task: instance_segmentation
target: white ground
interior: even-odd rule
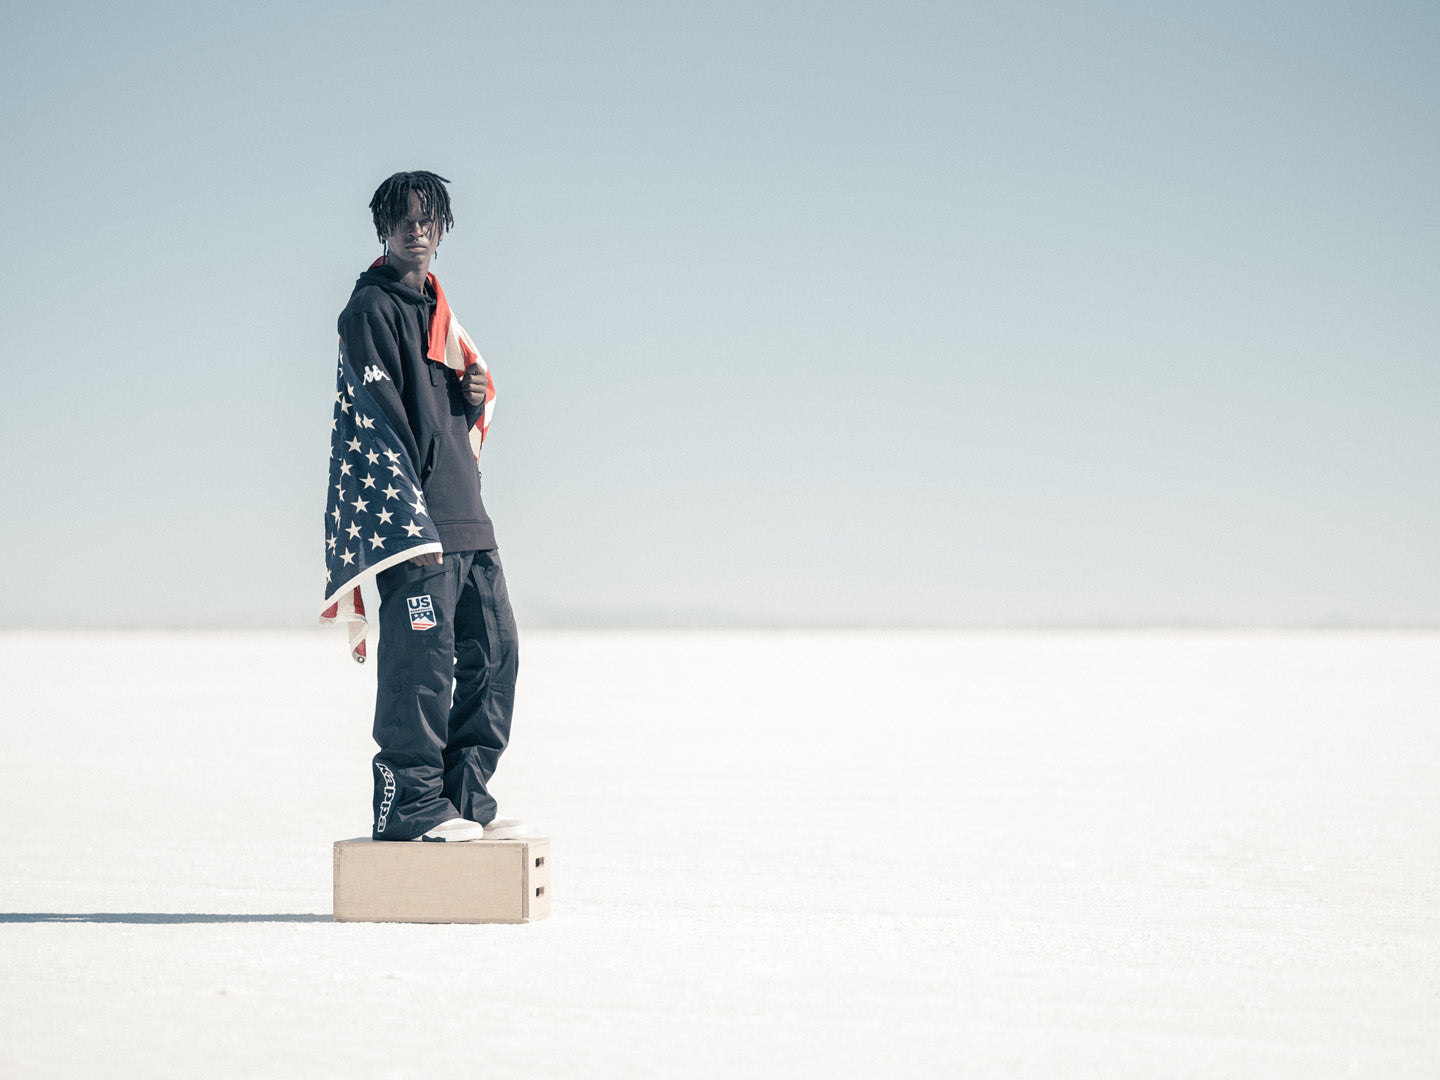
[[[526,636],[516,734],[498,788],[553,838],[554,911],[529,926],[338,925],[330,921],[331,841],[368,830],[370,671],[351,664],[340,635],[0,634],[0,795],[0,1077],[295,1078],[872,1077],[1440,1077],[1440,633],[533,633]]]

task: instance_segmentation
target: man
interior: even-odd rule
[[[380,186],[369,205],[385,253],[359,280],[338,322],[342,353],[336,422],[356,414],[366,430],[355,430],[354,454],[333,469],[331,553],[350,555],[340,526],[346,523],[357,550],[366,552],[365,535],[375,514],[370,553],[381,599],[374,734],[374,839],[462,841],[524,835],[523,823],[500,819],[487,786],[509,738],[518,660],[517,634],[491,521],[483,505],[477,457],[493,396],[486,367],[460,327],[429,267],[453,218],[445,178],[424,171],[395,173]],[[403,525],[387,542],[401,552],[388,556],[385,528]],[[369,430],[379,441],[363,448],[358,438]],[[367,408],[384,416],[358,415]]]

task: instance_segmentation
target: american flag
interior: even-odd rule
[[[360,581],[366,576],[421,553],[442,550],[438,534],[427,513],[418,476],[388,417],[370,394],[362,374],[355,371],[341,345],[332,425],[329,482],[325,528],[325,598],[320,619],[322,623],[348,622],[351,651],[356,661],[364,661],[366,624]]]
[[[366,620],[360,584],[365,577],[418,554],[443,551],[437,531],[426,511],[421,485],[414,466],[387,415],[368,389],[371,381],[387,378],[381,369],[355,370],[341,342],[332,424],[330,469],[325,526],[325,595],[319,620],[323,623],[347,622],[352,656],[361,663],[366,658]],[[427,343],[427,359],[459,371],[475,364],[488,373],[488,367],[453,313],[434,274],[427,275],[436,300]],[[490,377],[481,416],[470,432],[472,450],[477,459],[493,414],[495,391]]]

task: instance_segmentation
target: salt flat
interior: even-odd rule
[[[350,663],[339,633],[9,633],[0,635],[0,747],[7,817],[0,846],[0,1076],[11,1077],[1241,1077],[1440,1076],[1440,632],[534,632],[525,636],[515,737],[497,785],[506,809],[523,811],[554,841],[551,918],[528,926],[339,925],[330,921],[330,842],[368,831],[371,672]]]

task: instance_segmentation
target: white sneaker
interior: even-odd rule
[[[413,840],[430,842],[439,841],[466,841],[482,839],[485,835],[485,827],[477,823],[461,817],[455,817],[442,822]]]
[[[491,840],[520,838],[527,835],[527,825],[522,819],[514,818],[496,818],[484,827],[484,839]]]

